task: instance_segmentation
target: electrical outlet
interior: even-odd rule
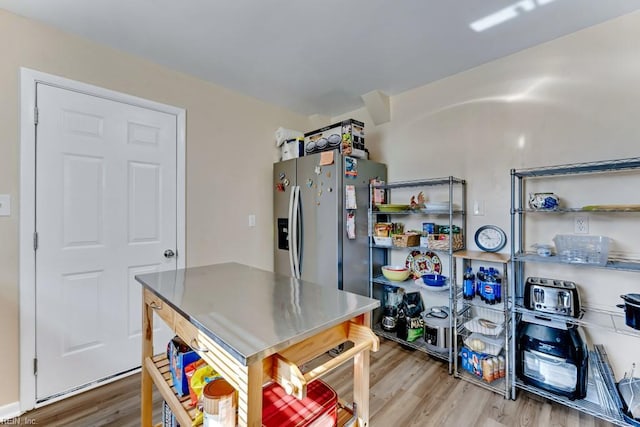
[[[586,216],[576,216],[574,220],[574,232],[577,234],[588,234],[589,232],[589,226],[588,217]]]
[[[250,214],[248,217],[248,226],[251,227],[255,227],[256,225],[256,218],[255,214]]]

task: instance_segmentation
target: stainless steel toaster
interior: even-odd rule
[[[524,304],[527,309],[541,312],[574,317],[579,317],[580,313],[580,300],[578,290],[575,283],[569,281],[554,279],[535,277],[528,277],[525,283],[524,296]]]

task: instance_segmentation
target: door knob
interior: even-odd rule
[[[175,256],[175,252],[172,250],[170,249],[168,249],[164,251],[164,257],[167,258],[171,258]]]

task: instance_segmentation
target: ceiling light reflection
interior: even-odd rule
[[[518,86],[512,90],[508,90],[507,93],[482,96],[478,96],[474,98],[466,99],[440,106],[438,108],[428,109],[411,121],[416,122],[421,121],[428,117],[436,116],[440,114],[460,108],[472,106],[477,106],[481,109],[480,104],[540,103],[547,103],[552,101],[544,97],[543,90],[552,84],[562,82],[558,77],[548,75],[512,82],[511,86]],[[526,138],[524,142],[526,145]]]
[[[523,149],[525,148],[526,144],[526,138],[523,134],[519,136],[517,144],[518,148],[522,150]]]
[[[470,24],[470,28],[477,32],[481,32],[510,20],[519,16],[521,12],[529,12],[533,10],[538,6],[544,6],[557,0],[521,0],[500,10],[475,21]]]

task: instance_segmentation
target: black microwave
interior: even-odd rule
[[[588,349],[578,327],[561,322],[548,322],[541,320],[526,321],[522,319],[518,325],[516,363],[516,372],[519,378],[525,383],[568,398],[572,400],[586,398],[588,369]]]

